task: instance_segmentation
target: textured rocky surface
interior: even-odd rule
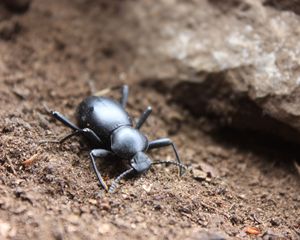
[[[194,101],[197,114],[211,114],[216,116],[224,123],[229,123],[239,127],[248,127],[256,129],[266,129],[294,140],[294,134],[290,127],[300,130],[300,110],[299,105],[300,97],[300,44],[299,40],[300,32],[300,23],[298,1],[282,1],[238,0],[223,1],[219,0],[199,1],[159,0],[154,4],[148,1],[126,2],[123,17],[123,25],[119,32],[120,38],[130,46],[134,53],[134,63],[131,71],[144,79],[184,81],[180,86],[179,92],[184,95],[189,95],[191,90],[198,88]],[[203,94],[207,97],[200,99],[196,97]],[[196,82],[197,85],[185,82]],[[247,119],[252,121],[246,123]]]

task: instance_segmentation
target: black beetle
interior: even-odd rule
[[[181,162],[176,147],[172,141],[167,138],[163,138],[148,142],[148,138],[139,131],[139,130],[150,114],[152,110],[150,106],[143,113],[134,127],[131,119],[125,110],[128,97],[128,86],[124,85],[122,89],[122,96],[120,103],[110,98],[98,96],[90,96],[83,100],[79,105],[76,112],[79,128],[60,113],[55,111],[50,111],[53,117],[61,122],[74,131],[58,141],[44,141],[51,142],[62,143],[71,137],[81,135],[85,137],[95,148],[90,152],[90,156],[93,168],[101,185],[106,190],[110,192],[114,192],[119,180],[130,173],[143,173],[149,169],[154,164],[158,164],[169,163],[177,165],[181,176],[186,168]],[[106,157],[110,155],[129,161],[131,167],[116,178],[110,187],[108,188],[96,166],[95,157]],[[149,150],[167,146],[172,146],[177,162],[169,161],[158,161],[154,162],[144,153]]]

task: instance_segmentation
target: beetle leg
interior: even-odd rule
[[[176,162],[177,161],[179,165],[180,163],[179,167],[179,172],[181,177],[183,173],[184,172],[182,167],[180,166],[182,163],[180,158],[176,147],[174,143],[168,138],[162,138],[150,142],[148,146],[148,150],[150,150],[156,148],[166,147],[171,145],[175,154],[176,158]]]
[[[101,140],[94,131],[88,128],[83,128],[85,129],[80,130],[84,136],[90,140],[91,141],[98,144],[100,146],[104,145],[103,144],[103,142]]]
[[[105,157],[113,153],[104,149],[93,149],[90,153],[90,155],[92,163],[93,168],[100,183],[105,190],[108,191],[108,188],[105,182],[102,177],[100,172],[99,172],[95,162],[95,158],[100,157]]]
[[[100,146],[102,145],[102,141],[101,140],[96,134],[94,131],[88,128],[83,128],[85,129],[80,129],[76,130],[73,132],[66,135],[60,139],[56,140],[43,140],[39,142],[40,144],[49,143],[56,143],[61,144],[70,138],[74,136],[77,136],[82,135],[91,141],[98,144]]]
[[[129,89],[128,85],[123,85],[122,90],[122,94],[121,101],[120,101],[123,108],[125,108],[127,103],[129,93]]]
[[[74,130],[80,130],[80,128],[79,128],[64,116],[60,113],[56,111],[50,111],[51,115],[56,119],[62,123],[66,126]]]
[[[149,116],[151,114],[152,110],[151,106],[148,106],[147,108],[143,113],[139,119],[137,123],[135,128],[138,129],[140,129],[141,125],[142,126]]]
[[[64,136],[60,139],[56,140],[45,140],[39,141],[39,144],[50,143],[56,143],[61,144],[70,138],[74,136],[77,136],[81,134],[83,132],[79,130],[77,130]]]

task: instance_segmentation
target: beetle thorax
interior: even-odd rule
[[[138,152],[142,152],[146,150],[148,143],[148,141],[146,137],[140,132],[136,129],[129,126],[124,126],[119,128],[114,131],[113,132],[111,136],[111,150],[117,155],[122,158],[125,158],[130,159]]]

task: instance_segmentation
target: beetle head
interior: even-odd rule
[[[139,173],[142,173],[148,170],[150,167],[152,163],[151,159],[144,153],[142,152],[137,152],[131,160],[131,162],[130,164],[135,171]]]

